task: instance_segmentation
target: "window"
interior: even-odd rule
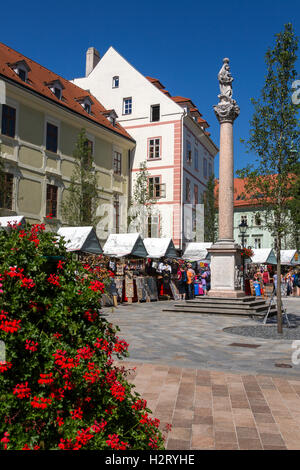
[[[247,215],[241,215],[241,220],[240,218],[241,222],[242,224],[243,222],[247,224],[248,226],[247,219]]]
[[[254,241],[254,248],[256,249],[260,249],[261,247],[261,238],[255,238]]]
[[[119,196],[115,194],[114,199],[113,205],[114,211],[114,227],[115,233],[120,233],[120,207]]]
[[[209,169],[208,171],[209,179],[212,175],[212,165],[213,164],[209,163],[209,168],[208,166]]]
[[[153,215],[148,217],[147,236],[150,238],[158,238],[159,236],[159,216],[153,216]]]
[[[198,204],[198,187],[195,183],[194,188],[194,203],[195,205]]]
[[[62,90],[60,88],[56,87],[54,87],[53,90],[54,95],[59,99],[61,99],[62,95]]]
[[[207,178],[207,160],[205,157],[203,160],[203,172],[204,178],[208,179]]]
[[[257,226],[261,226],[261,217],[259,213],[256,213],[254,217],[256,227]]]
[[[198,149],[194,149],[194,169],[198,171],[199,169],[199,158]]]
[[[151,120],[152,122],[159,121],[160,119],[160,105],[152,105],[151,108]]]
[[[148,159],[157,159],[161,157],[161,153],[160,155],[161,149],[161,139],[159,138],[148,139]]]
[[[18,74],[21,80],[25,82],[26,82],[27,76],[27,74],[25,70],[20,68],[18,70]]]
[[[114,153],[113,162],[113,168],[114,174],[116,174],[121,175],[122,167],[122,157],[121,153],[115,151]]]
[[[124,115],[131,114],[132,112],[132,99],[131,97],[129,98],[124,98],[123,101],[123,113]]]
[[[155,177],[150,177],[148,178],[149,196],[152,198],[158,198],[165,197],[165,184],[162,184],[161,181],[161,177],[159,176]]]
[[[189,163],[191,163],[192,159],[192,153],[191,144],[188,140],[186,143],[186,161]]]
[[[3,104],[2,107],[2,128],[1,132],[5,135],[11,137],[15,137],[16,123],[16,109],[7,105]]]
[[[58,127],[48,122],[47,121],[46,140],[46,150],[53,151],[51,152],[57,153],[58,139]]]
[[[91,114],[91,107],[90,103],[86,102],[85,101],[83,108],[84,106],[84,110],[89,114]]]
[[[52,214],[52,217],[56,218],[57,216],[57,201],[58,187],[54,185],[48,184],[47,185],[46,205],[46,215]]]
[[[13,188],[13,175],[8,173],[4,173],[2,179],[1,177],[1,181],[0,202],[0,207],[3,208],[12,210]]]
[[[119,86],[119,76],[114,76],[112,80],[112,87],[114,88],[118,88]]]
[[[190,202],[191,200],[191,184],[189,179],[187,177],[186,180],[186,202]]]

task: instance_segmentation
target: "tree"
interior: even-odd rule
[[[131,206],[129,209],[129,223],[136,228],[134,229],[140,232],[140,233],[145,234],[149,218],[153,213],[153,206],[156,202],[155,195],[155,187],[154,183],[149,182],[150,173],[148,171],[146,162],[141,162],[139,170],[134,184],[132,200]]]
[[[276,35],[276,43],[273,49],[268,49],[265,56],[267,72],[264,86],[259,100],[251,100],[254,106],[254,113],[250,125],[250,137],[247,143],[248,151],[252,151],[256,156],[256,164],[248,167],[238,173],[240,177],[247,178],[245,188],[248,196],[259,203],[263,209],[264,224],[275,239],[275,245],[277,260],[277,316],[278,332],[282,333],[281,267],[280,253],[282,240],[289,232],[291,223],[289,205],[297,179],[293,169],[298,159],[299,151],[299,124],[297,114],[300,106],[294,104],[291,99],[292,84],[298,74],[294,68],[297,57],[298,41],[294,33],[291,23],[285,25],[284,30]]]
[[[214,175],[213,175],[208,179],[207,190],[203,193],[204,215],[204,242],[210,242],[215,243],[217,236],[217,210],[215,189],[216,183]]]
[[[62,205],[62,215],[68,225],[85,226],[96,226],[98,220],[96,213],[97,206],[100,198],[96,174],[93,164],[91,143],[86,136],[85,130],[83,128],[78,136],[76,146],[73,155],[75,159],[73,171],[70,184],[67,190],[67,195]]]

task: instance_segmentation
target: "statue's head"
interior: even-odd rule
[[[223,58],[223,63],[229,65],[229,58]]]

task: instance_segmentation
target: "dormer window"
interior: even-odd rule
[[[61,100],[62,98],[62,91],[64,88],[64,87],[60,81],[58,79],[51,82],[47,83],[44,84],[47,85],[51,91],[56,97],[57,99]]]
[[[119,86],[119,76],[114,76],[112,80],[112,88],[118,88]]]
[[[28,73],[31,69],[30,68],[27,64],[25,60],[21,60],[23,61],[19,61],[13,64],[9,64],[9,65],[19,77],[22,81],[26,82],[28,77]]]
[[[89,96],[83,96],[85,97],[81,97],[77,98],[78,103],[80,103],[84,110],[89,114],[91,114],[91,107],[93,103]]]
[[[107,110],[103,112],[102,112],[105,117],[111,122],[113,126],[116,126],[116,120],[118,117],[118,116],[113,108],[112,110]]]

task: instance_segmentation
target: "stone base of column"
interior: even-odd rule
[[[208,293],[208,297],[221,298],[237,298],[245,296],[245,294],[242,290],[238,282],[237,273],[237,267],[241,265],[240,246],[233,241],[235,240],[218,240],[208,251],[211,256],[211,262],[210,266],[211,274],[211,288]]]

